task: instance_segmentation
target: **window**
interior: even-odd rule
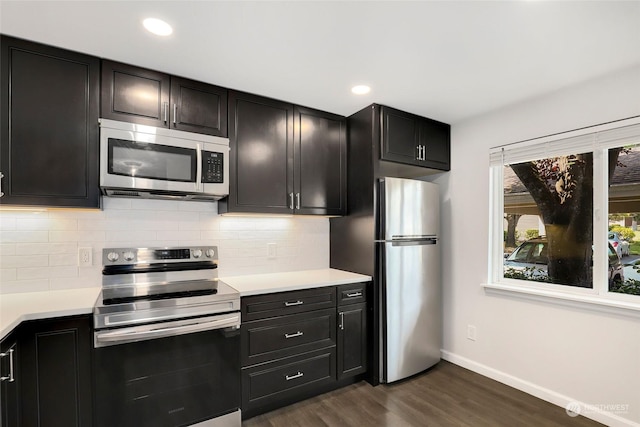
[[[491,183],[490,284],[507,286],[512,290],[531,290],[587,296],[591,298],[625,300],[640,304],[640,165],[640,117],[567,133],[493,148],[490,153]]]

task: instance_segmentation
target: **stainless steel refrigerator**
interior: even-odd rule
[[[379,196],[380,210],[378,234],[376,241],[378,256],[379,285],[381,290],[379,340],[380,362],[380,381],[389,383],[414,375],[436,364],[440,359],[442,328],[439,230],[440,217],[439,190],[436,184],[411,179],[395,178],[384,178],[379,181]]]

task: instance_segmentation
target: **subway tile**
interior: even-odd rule
[[[100,287],[100,282],[96,283],[94,280],[84,277],[72,277],[68,278],[53,278],[49,279],[49,287],[51,290],[72,289],[81,288]]]
[[[77,249],[75,253],[71,253],[49,254],[49,265],[54,266],[77,266],[78,260]]]
[[[17,219],[15,217],[7,216],[9,215],[0,214],[0,230],[15,230],[16,228]]]
[[[77,219],[77,231],[94,230],[107,230],[107,220],[105,219],[96,220],[90,219]]]
[[[55,266],[57,267],[37,268],[17,268],[17,279],[20,280],[44,279],[51,278],[76,277],[78,276],[78,271],[77,267],[73,267],[63,266],[65,267]]]
[[[48,255],[13,255],[11,256],[4,256],[0,258],[0,268],[11,268],[34,267],[39,267],[48,266]]]
[[[48,242],[48,231],[0,231],[0,240],[4,243],[32,242]]]
[[[131,199],[131,210],[141,210],[164,211],[177,211],[178,209],[179,202],[176,201],[164,200],[138,199]]]
[[[145,230],[132,230],[128,231],[111,231],[107,232],[105,238],[105,242],[110,243],[114,242],[137,241],[135,240],[144,241],[153,241],[157,240],[155,231]]]
[[[1,244],[0,245],[0,256],[16,255],[16,243],[3,243]]]
[[[123,198],[119,198],[103,197],[102,201],[103,208],[106,212],[107,210],[124,209],[128,210],[131,209],[131,199]]]
[[[46,291],[49,290],[49,281],[45,279],[38,279],[34,280],[27,280],[5,281],[0,282],[0,294],[2,294],[32,292]]]
[[[156,232],[158,240],[175,240],[173,241],[182,240],[197,240],[200,236],[200,232],[196,230],[161,230]]]
[[[10,281],[15,281],[17,277],[17,269],[13,268],[2,268],[4,269],[0,269],[0,284],[1,282]]]
[[[218,211],[217,206],[217,202],[205,202],[183,201],[178,201],[178,210],[188,212],[204,212],[213,214],[217,214]]]

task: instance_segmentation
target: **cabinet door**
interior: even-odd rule
[[[423,119],[420,124],[420,143],[425,149],[424,155],[425,159],[423,164],[427,167],[444,170],[450,170],[450,125],[432,120],[428,119]]]
[[[74,318],[39,321],[24,324],[21,334],[21,357],[22,367],[21,389],[23,426],[91,426],[92,389],[91,384],[91,353],[92,349],[91,330],[92,320],[90,316],[83,316]]]
[[[221,212],[293,213],[292,205],[293,199],[293,106],[287,103],[243,93],[231,91],[229,95],[229,115],[231,122],[229,129],[230,149],[230,193],[226,201],[221,201],[219,208]]]
[[[3,36],[0,40],[1,86],[0,92],[1,106],[0,144],[1,172],[4,176],[0,181],[0,191],[5,192],[0,200],[1,204],[32,205],[69,207],[99,207],[100,197],[98,182],[98,127],[100,63],[98,58],[8,37]]]
[[[420,165],[418,146],[419,146],[419,128],[420,124],[418,116],[385,106],[381,106],[380,110],[381,112],[381,159],[389,161]]]
[[[367,366],[367,316],[366,303],[341,306],[338,310],[338,329],[337,340],[338,362],[337,370],[339,379],[352,376],[366,372]]]
[[[18,345],[15,332],[0,342],[0,377],[2,377],[0,384],[0,426],[5,427],[18,427],[22,425],[21,420],[21,413],[19,392],[20,378],[19,367],[20,369]]]
[[[346,139],[346,117],[301,107],[295,107],[294,138],[294,176],[295,212],[302,214],[335,215],[342,215],[346,213],[346,158],[347,154]]]
[[[171,127],[179,130],[223,137],[227,137],[227,89],[187,79],[172,76],[170,101],[171,105]]]
[[[101,117],[109,119],[159,127],[168,127],[170,110],[169,106],[170,80],[170,75],[111,61],[102,60]]]

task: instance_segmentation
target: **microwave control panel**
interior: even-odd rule
[[[223,166],[224,154],[219,152],[202,151],[202,183],[223,183],[224,181]]]

